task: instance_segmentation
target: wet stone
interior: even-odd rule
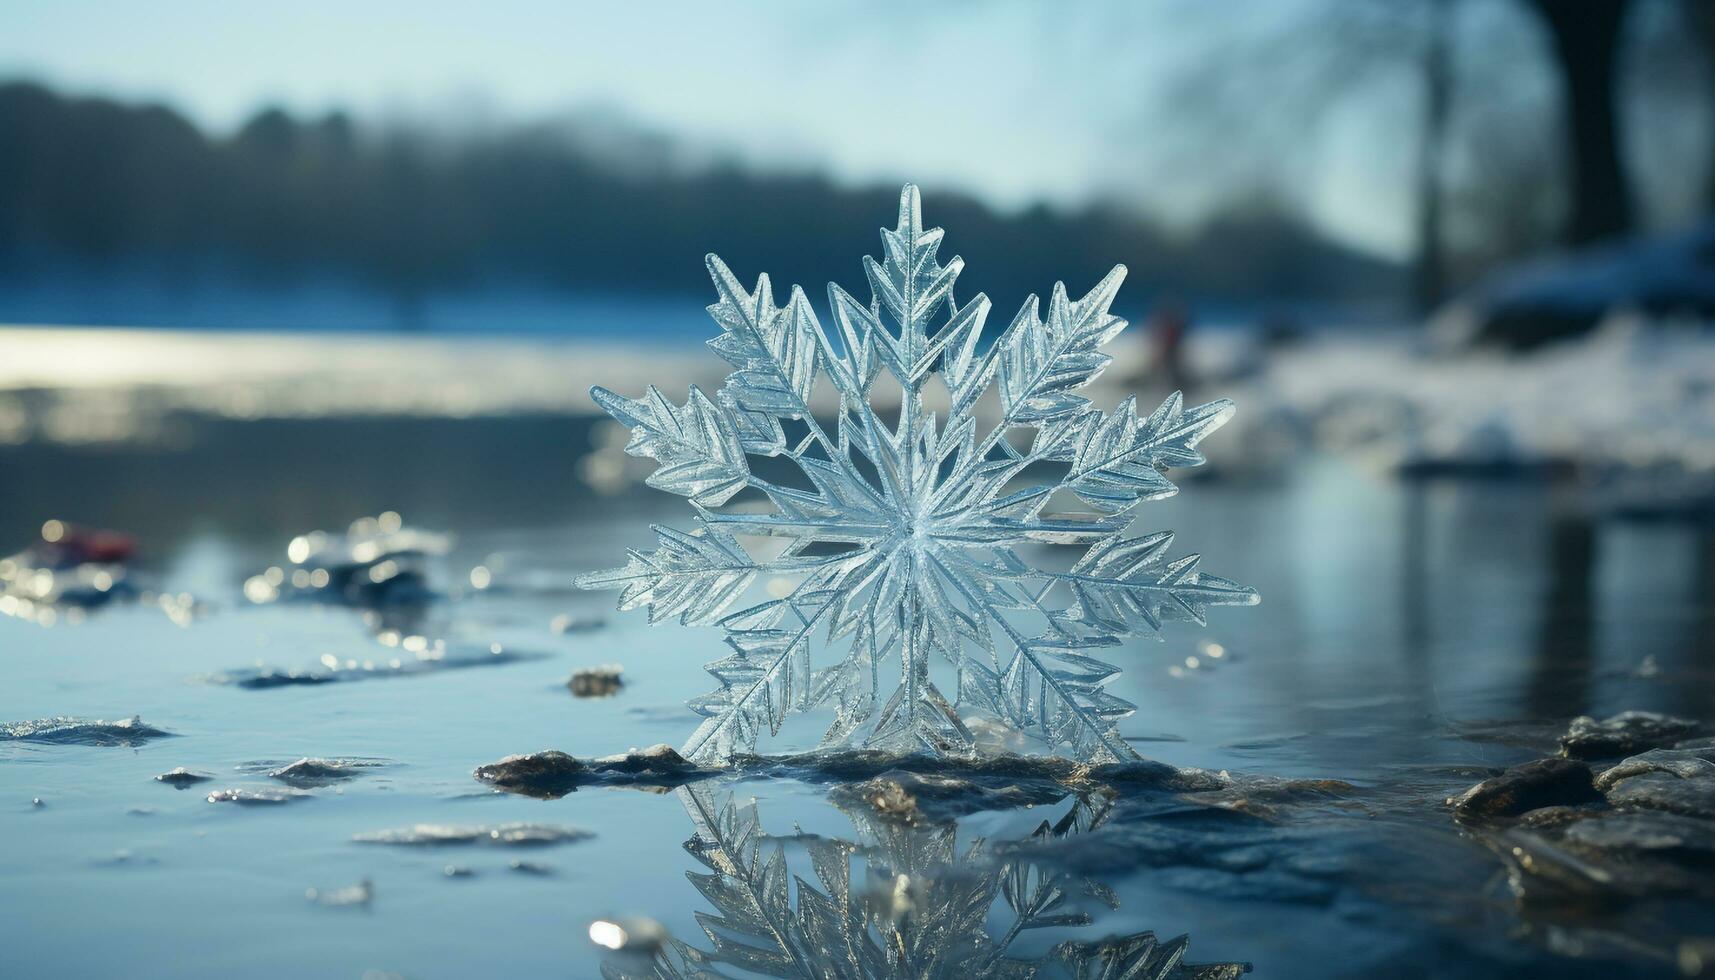
[[[1544,807],[1526,812],[1520,819],[1520,825],[1543,830],[1567,826],[1574,823],[1585,820],[1593,814],[1606,812],[1606,808],[1597,803],[1587,803],[1575,806],[1560,805]]]
[[[495,825],[452,825],[420,824],[405,828],[355,835],[352,840],[359,843],[415,847],[478,845],[526,847],[578,842],[593,837],[592,833],[578,828],[554,825],[526,823],[507,823]]]
[[[1612,813],[1595,819],[1582,820],[1568,827],[1563,837],[1569,843],[1602,850],[1643,852],[1665,854],[1703,862],[1715,860],[1715,822],[1661,812]]]
[[[864,802],[879,816],[906,824],[917,824],[923,819],[914,796],[895,779],[877,777],[862,783],[847,787],[836,787],[835,793]]]
[[[1565,758],[1590,760],[1619,757],[1671,745],[1697,734],[1699,726],[1695,721],[1646,711],[1626,711],[1601,721],[1583,715],[1573,720],[1566,734],[1560,738],[1561,753]]]
[[[1595,781],[1596,788],[1605,792],[1611,789],[1622,780],[1652,772],[1666,773],[1682,779],[1715,779],[1715,748],[1676,748],[1651,750],[1625,759],[1600,774]]]
[[[586,760],[555,750],[506,757],[494,763],[479,766],[474,772],[476,778],[500,790],[543,799],[556,799],[587,785],[647,787],[671,787],[705,777],[715,772],[687,760],[669,745],[660,744],[644,749],[633,749],[625,753]]]
[[[1267,820],[1279,820],[1282,805],[1321,804],[1334,802],[1353,793],[1356,788],[1342,780],[1324,779],[1299,779],[1250,775],[1234,776],[1228,773],[1219,773],[1221,784],[1218,788],[1187,793],[1184,798],[1188,801],[1241,813]]]
[[[473,772],[476,778],[506,792],[548,799],[557,798],[571,792],[589,779],[589,769],[581,760],[557,749],[509,756],[496,762],[480,766]]]
[[[207,800],[211,803],[228,803],[244,806],[269,806],[282,805],[310,798],[310,794],[297,791],[271,787],[245,788],[240,787],[214,791],[208,795]]]
[[[1141,759],[1088,766],[1062,757],[1002,753],[940,758],[917,753],[866,749],[828,750],[781,756],[739,756],[734,766],[756,776],[797,779],[818,783],[850,783],[896,772],[952,776],[983,787],[999,789],[1035,784],[1062,788],[1108,786],[1134,793],[1152,790],[1179,792],[1218,791],[1234,786],[1234,777],[1201,769],[1183,769],[1159,762]]]
[[[214,778],[210,775],[193,771],[181,766],[155,776],[155,780],[181,790],[200,783],[209,781]]]
[[[956,776],[900,770],[890,770],[870,779],[851,784],[837,784],[830,790],[831,798],[861,801],[883,818],[914,825],[925,820],[945,820],[984,810],[1009,809],[1053,803],[1065,797],[1067,790],[1057,785],[1039,782],[988,785]]]
[[[1537,906],[1602,905],[1624,895],[1641,893],[1645,888],[1644,875],[1637,880],[1626,874],[1626,866],[1611,867],[1611,862],[1591,859],[1564,846],[1546,833],[1513,830],[1478,838],[1493,850],[1507,868],[1509,887],[1521,902]]]
[[[1523,764],[1476,784],[1462,794],[1447,801],[1459,817],[1472,818],[1515,816],[1544,807],[1572,805],[1600,800],[1601,796],[1594,788],[1591,769],[1584,762],[1550,758]]]
[[[615,696],[623,689],[622,668],[618,665],[604,665],[597,667],[577,670],[572,674],[567,686],[575,698],[600,698]]]
[[[1715,747],[1698,746],[1689,748],[1659,749],[1643,752],[1623,760],[1602,773],[1595,782],[1596,787],[1604,792],[1610,804],[1619,807],[1648,809],[1715,819]]]
[[[1669,813],[1645,811],[1629,812],[1606,811],[1555,829],[1539,832],[1518,830],[1502,833],[1488,841],[1509,867],[1511,885],[1520,898],[1538,905],[1550,904],[1604,907],[1626,898],[1688,894],[1715,895],[1715,875],[1710,874],[1711,858],[1715,858],[1715,824]]]
[[[1715,779],[1706,774],[1698,778],[1685,778],[1662,771],[1654,771],[1618,780],[1607,793],[1607,799],[1612,805],[1658,810],[1715,820]]]
[[[248,772],[263,771],[270,777],[295,788],[314,788],[351,780],[369,770],[387,765],[385,760],[345,758],[324,759],[306,757],[285,765],[271,762],[254,763],[240,768]]]
[[[666,744],[661,743],[642,749],[634,748],[624,753],[597,758],[591,762],[591,768],[603,773],[650,777],[676,777],[694,774],[701,771],[701,767],[684,758],[678,751]]]
[[[1510,885],[1521,900],[1536,906],[1605,908],[1625,899],[1679,895],[1715,896],[1715,765],[1715,747],[1646,750],[1612,765],[1591,781],[1587,789],[1604,794],[1605,803],[1547,806],[1529,811],[1510,829],[1479,833],[1479,839],[1490,846],[1508,867]],[[1557,764],[1559,769],[1582,764],[1552,758],[1519,769]]]

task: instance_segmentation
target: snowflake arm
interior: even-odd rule
[[[832,606],[824,602],[807,617],[800,612],[801,623],[789,630],[755,628],[733,631],[727,641],[735,653],[705,668],[723,684],[721,688],[690,703],[693,710],[706,718],[684,746],[684,754],[692,758],[729,757],[737,750],[753,746],[760,731],[765,728],[775,735],[791,710],[808,706],[812,676],[809,664],[809,648],[813,632]]]
[[[1136,629],[1140,619],[1147,632],[1159,636],[1164,618],[1175,615],[1206,626],[1206,607],[1216,605],[1254,605],[1259,599],[1254,590],[1198,570],[1200,556],[1194,554],[1167,562],[1164,556],[1174,537],[1170,532],[1159,532],[1142,538],[1114,539],[1092,548],[1070,571],[1051,576],[1070,585],[1078,601],[1078,617],[1118,633]]]
[[[662,464],[646,481],[651,486],[685,496],[697,504],[719,506],[743,488],[751,478],[743,447],[729,417],[693,385],[683,409],[675,407],[652,385],[641,400],[627,399],[598,386],[590,391],[595,402],[617,420],[631,428],[634,435],[625,450],[631,455],[652,457]]]
[[[972,602],[982,604],[1009,639],[1015,653],[1006,667],[986,665],[971,659],[962,678],[960,693],[1019,730],[1039,736],[1052,745],[1069,745],[1081,759],[1094,762],[1120,761],[1139,757],[1117,731],[1116,722],[1134,711],[1134,706],[1100,688],[1119,668],[1080,653],[1093,648],[1118,646],[1118,637],[1099,632],[1079,636],[1065,619],[1048,613],[1051,632],[1030,638],[1009,623],[981,592],[968,595]],[[1028,605],[1043,613],[1039,595],[1028,596]]]
[[[1181,392],[1174,392],[1152,415],[1141,421],[1137,418],[1135,396],[1126,398],[1112,415],[1105,418],[1092,412],[1075,438],[1070,469],[1063,483],[1088,504],[1106,512],[1124,510],[1141,501],[1157,499],[1177,493],[1177,489],[1161,472],[1162,468],[1200,466],[1205,460],[1196,448],[1200,441],[1228,420],[1236,407],[1226,398],[1185,411]]]

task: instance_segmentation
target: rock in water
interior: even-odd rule
[[[182,790],[199,783],[210,781],[213,777],[206,774],[192,771],[181,766],[153,777],[158,781]]]
[[[1694,780],[1715,778],[1715,747],[1695,748],[1655,749],[1625,759],[1601,773],[1595,781],[1596,788],[1604,792],[1611,790],[1620,781],[1651,772],[1667,773],[1678,778]]]
[[[1626,898],[1688,894],[1715,898],[1715,878],[1709,870],[1715,857],[1715,823],[1662,812],[1584,811],[1580,820],[1541,832],[1521,829],[1503,830],[1486,841],[1510,868],[1510,884],[1520,898],[1533,903],[1601,907]]]
[[[1591,760],[1625,756],[1674,744],[1697,733],[1699,727],[1696,721],[1644,711],[1626,711],[1599,722],[1586,715],[1574,719],[1565,735],[1560,738],[1561,753],[1565,758]]]
[[[473,772],[476,778],[504,791],[545,799],[558,799],[584,785],[626,786],[652,788],[676,786],[711,775],[714,771],[689,761],[667,744],[659,744],[643,749],[632,749],[625,753],[586,760],[555,750],[512,756],[479,767]]]
[[[541,798],[557,798],[571,792],[588,779],[589,770],[582,760],[558,750],[547,750],[541,752],[508,756],[495,763],[478,766],[474,773],[476,778],[501,790]]]
[[[597,667],[575,670],[568,682],[568,686],[574,696],[580,698],[592,698],[609,697],[618,694],[623,687],[622,668],[616,663]]]
[[[240,787],[211,792],[206,799],[211,803],[231,803],[243,806],[264,806],[281,805],[310,798],[310,794],[294,790],[284,790],[271,787],[245,788]]]
[[[303,788],[315,788],[353,779],[367,769],[378,768],[387,764],[384,760],[337,758],[333,759],[311,758],[301,758],[289,764],[268,769],[266,773],[269,777],[294,787]]]
[[[1704,863],[1715,861],[1715,823],[1685,817],[1669,813],[1639,812],[1610,814],[1597,819],[1582,820],[1568,827],[1564,835],[1566,841],[1589,848],[1657,854]]]
[[[1616,780],[1606,794],[1608,802],[1615,806],[1665,811],[1715,821],[1715,765],[1690,777],[1664,769],[1654,770]]]
[[[352,840],[361,843],[416,847],[477,844],[496,846],[530,847],[576,842],[591,838],[593,834],[580,828],[528,823],[505,823],[496,825],[459,826],[455,825],[419,824],[411,827],[356,835]]]
[[[654,777],[672,778],[693,774],[702,771],[698,765],[687,760],[675,749],[663,742],[643,749],[634,748],[624,753],[594,759],[590,766],[599,772],[649,778]]]
[[[835,784],[830,790],[830,798],[838,801],[853,800],[866,804],[880,817],[909,825],[952,818],[981,810],[998,810],[1050,804],[1065,798],[1068,790],[1055,784],[1021,780],[1015,783],[986,783],[960,777],[895,769],[861,782]]]
[[[1543,807],[1570,805],[1598,801],[1603,797],[1596,791],[1589,766],[1579,761],[1550,758],[1523,764],[1473,786],[1462,794],[1447,801],[1459,817],[1472,818],[1514,816]]]
[[[849,788],[848,792],[869,805],[881,817],[910,825],[918,824],[922,819],[915,797],[897,780],[884,777],[877,777]]]

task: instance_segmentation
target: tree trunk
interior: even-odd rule
[[[1705,93],[1705,104],[1712,130],[1715,130],[1715,5],[1703,0],[1683,0],[1682,5],[1688,25],[1702,53],[1705,64],[1705,77],[1709,83]],[[1702,204],[1707,213],[1715,214],[1715,153],[1711,153],[1706,164]]]
[[[1441,301],[1446,287],[1442,235],[1444,204],[1442,166],[1453,79],[1450,44],[1454,0],[1432,0],[1428,12],[1430,19],[1423,60],[1424,121],[1419,148],[1417,202],[1417,235],[1413,290],[1415,305],[1420,312],[1430,311]]]
[[[1616,106],[1616,80],[1620,33],[1632,0],[1531,0],[1530,6],[1538,13],[1549,32],[1557,71],[1561,78],[1571,180],[1569,216],[1563,237],[1575,245],[1624,234],[1632,229],[1633,214],[1621,153]]]

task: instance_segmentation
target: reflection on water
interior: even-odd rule
[[[590,932],[596,942],[621,948],[603,970],[609,978],[668,978],[712,976],[711,968],[728,967],[766,976],[791,978],[1122,977],[1150,980],[1229,980],[1250,970],[1243,962],[1197,965],[1184,962],[1188,936],[1162,941],[1151,930],[1094,938],[1061,938],[1094,922],[1089,908],[1118,909],[1119,897],[1105,882],[1058,867],[1034,846],[1092,831],[1105,820],[1115,801],[1103,793],[1072,795],[1063,817],[1041,823],[1023,839],[1008,841],[962,835],[956,820],[929,821],[895,785],[880,781],[835,793],[836,804],[853,825],[850,838],[800,833],[781,838],[765,831],[756,801],[740,803],[730,789],[696,785],[677,790],[696,832],[684,847],[707,870],[686,875],[716,913],[698,915],[707,946],[675,937],[631,936],[619,924],[598,920]]]
[[[1584,714],[1588,709],[1595,651],[1593,646],[1595,594],[1593,576],[1597,558],[1597,536],[1593,522],[1586,515],[1557,513],[1549,521],[1547,567],[1551,581],[1542,592],[1541,626],[1532,668],[1532,679],[1525,703],[1532,717],[1553,717],[1559,714]]]

